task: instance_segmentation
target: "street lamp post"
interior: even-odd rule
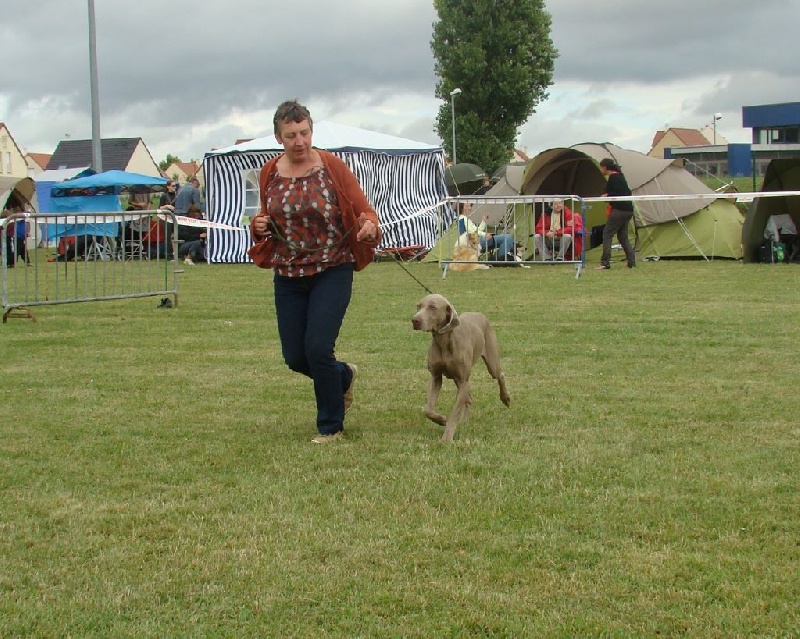
[[[92,168],[98,172],[102,172],[102,159],[100,125],[100,118],[96,43],[95,15],[94,0],[88,0],[89,30],[90,74],[91,107],[92,115]]]
[[[716,124],[718,120],[722,119],[722,114],[720,113],[715,113],[713,117],[713,143],[715,146],[717,142],[716,137]]]
[[[450,92],[451,104],[452,130],[452,163],[455,164],[457,163],[456,154],[456,140],[455,117],[454,100],[456,96],[462,93],[462,90],[459,88],[455,88]]]

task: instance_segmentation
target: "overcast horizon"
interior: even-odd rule
[[[385,3],[363,0],[340,0],[338,4],[309,0],[301,8],[275,10],[256,0],[228,0],[225,4],[172,1],[166,13],[162,2],[143,0],[134,5],[95,0],[102,137],[141,137],[158,163],[169,153],[187,161],[240,139],[270,135],[273,109],[285,99],[296,97],[309,107],[315,120],[328,120],[434,144],[442,144],[433,129],[440,100],[434,97],[435,79],[430,41],[436,15],[430,0],[397,0]],[[798,39],[780,36],[781,27],[800,23],[800,4],[770,0],[739,6],[720,1],[649,3],[621,0],[590,5],[580,0],[552,0],[545,4],[553,17],[552,37],[559,52],[550,96],[520,130],[517,146],[532,156],[548,148],[588,142],[609,142],[646,153],[656,132],[668,127],[700,128],[711,123],[714,112],[723,114],[716,131],[730,142],[750,142],[750,130],[741,127],[742,106],[799,101]],[[61,139],[91,139],[87,3],[66,0],[9,1],[0,26],[6,55],[0,74],[0,117],[23,152],[52,153]]]

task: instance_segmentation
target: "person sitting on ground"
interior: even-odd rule
[[[792,218],[789,214],[779,214],[777,215],[771,215],[768,219],[764,234],[765,240],[774,243],[783,243],[785,251],[785,262],[793,261],[800,252],[800,243],[796,226]]]
[[[189,265],[193,265],[198,261],[205,261],[204,252],[207,236],[207,227],[181,224],[179,220],[179,238],[181,241],[178,248],[178,258],[183,259],[185,264]],[[201,220],[203,217],[199,209],[195,207],[190,207],[188,213],[187,217]]]
[[[461,202],[459,206],[458,231],[460,236],[466,233],[477,233],[482,252],[496,250],[496,260],[516,262],[515,255],[515,241],[513,236],[509,234],[494,234],[487,232],[488,213],[484,215],[480,224],[476,226],[469,216],[472,210],[472,203]]]
[[[556,260],[561,261],[565,259],[573,260],[582,253],[582,236],[583,224],[582,217],[576,214],[565,204],[563,199],[555,199],[552,204],[552,208],[546,209],[537,222],[534,237],[535,246],[544,261],[553,261],[553,252],[557,251]]]

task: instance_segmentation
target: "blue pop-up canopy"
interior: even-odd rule
[[[121,193],[136,192],[154,192],[163,191],[168,180],[130,172],[112,170],[54,184],[51,189],[52,212],[59,213],[104,212],[113,212],[122,211],[118,197]],[[48,224],[46,234],[48,239],[71,235],[117,236],[119,228],[118,222],[94,218],[79,220],[77,216],[75,219],[65,218]]]
[[[123,193],[134,191],[144,191],[157,192],[165,190],[168,179],[129,172],[116,170],[111,170],[93,175],[70,180],[53,185],[51,192],[51,197],[108,195],[119,195]]]

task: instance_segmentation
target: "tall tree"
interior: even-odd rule
[[[535,111],[535,106],[548,97],[547,89],[552,83],[554,64],[558,54],[550,37],[551,17],[544,7],[544,0],[433,0],[439,19],[434,23],[431,46],[435,59],[435,71],[438,77],[435,95],[444,101],[438,112],[436,129],[442,140],[446,151],[452,156],[452,134],[451,91],[458,87],[463,92],[455,98],[456,148],[458,161],[476,163],[490,173],[508,162],[515,147],[518,129]]]
[[[179,157],[173,155],[168,153],[164,160],[160,161],[158,165],[161,170],[164,171],[175,162],[179,162],[181,161]]]

